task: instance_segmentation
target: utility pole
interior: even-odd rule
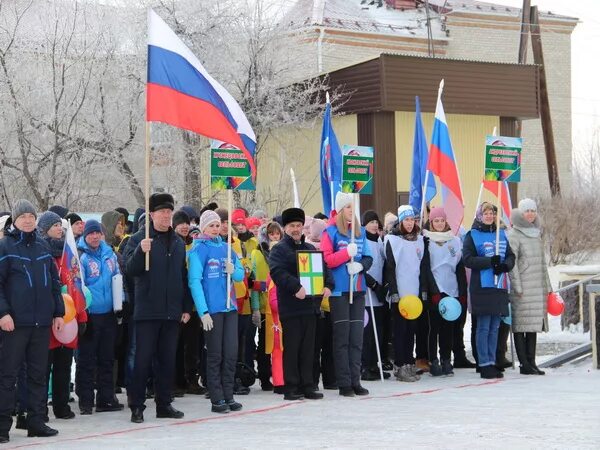
[[[560,186],[554,138],[552,125],[547,83],[539,22],[539,16],[537,6],[533,6],[530,10],[531,17],[530,22],[531,26],[532,46],[534,59],[534,63],[540,66],[540,104],[541,122],[543,134],[546,157],[548,175],[552,196],[560,196]]]
[[[434,47],[432,30],[431,25],[430,11],[429,2],[428,0],[425,0],[426,18],[427,23],[428,43],[428,56],[433,57],[435,57],[435,51]]]

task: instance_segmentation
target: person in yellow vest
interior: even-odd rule
[[[250,287],[251,293],[252,324],[259,329],[259,336],[257,353],[258,375],[263,392],[274,390],[271,381],[271,363],[269,355],[273,346],[273,320],[268,300],[267,281],[269,275],[268,258],[272,246],[279,242],[283,233],[279,223],[272,222],[267,225],[262,225],[259,230],[259,247],[251,252],[251,262],[253,283]]]

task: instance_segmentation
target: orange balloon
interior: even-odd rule
[[[64,322],[67,323],[71,321],[75,318],[76,314],[76,311],[74,302],[72,298],[69,294],[65,293],[62,294],[62,295],[65,308],[65,314],[63,317]]]

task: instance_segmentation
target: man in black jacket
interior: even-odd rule
[[[154,366],[156,418],[183,418],[184,414],[171,406],[175,367],[175,359],[179,329],[179,321],[185,323],[189,320],[192,307],[191,295],[188,287],[185,246],[183,241],[178,237],[171,226],[174,203],[173,197],[165,192],[150,196],[150,238],[145,239],[145,232],[143,228],[130,238],[125,253],[130,255],[126,263],[127,274],[134,278],[135,290],[135,302],[133,318],[135,322],[136,344],[134,368],[129,396],[129,404],[132,412],[131,421],[135,423],[142,423],[147,379],[154,359],[158,362]],[[150,253],[150,271],[145,271],[145,261],[146,253]]]
[[[28,407],[27,425],[29,437],[45,437],[57,435],[58,431],[45,425],[47,391],[46,372],[51,325],[56,333],[61,330],[65,311],[57,269],[49,248],[36,231],[36,213],[32,204],[26,200],[18,200],[14,205],[12,214],[13,227],[0,242],[0,443],[9,442],[9,431],[12,425],[12,412],[14,408],[16,378],[23,361],[27,363]]]
[[[298,208],[290,208],[282,212],[282,220],[285,234],[282,240],[273,247],[269,256],[269,265],[271,276],[276,286],[279,312],[283,330],[283,361],[286,392],[284,398],[288,400],[309,399],[321,399],[323,394],[316,392],[313,382],[313,364],[317,318],[320,313],[320,306],[323,296],[329,297],[334,286],[334,281],[331,273],[323,263],[325,287],[321,296],[307,296],[305,289],[300,283],[296,253],[300,251],[315,250],[314,246],[305,242],[302,230],[305,220],[305,212]]]

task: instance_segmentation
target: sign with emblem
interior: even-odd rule
[[[497,181],[520,182],[521,178],[521,164],[522,138],[497,136],[486,136],[485,157],[484,179],[488,181]]]
[[[323,253],[319,251],[298,251],[297,254],[298,274],[301,284],[305,289],[307,296],[316,296],[323,295],[324,285],[324,264]]]
[[[372,194],[373,190],[374,156],[374,147],[344,145],[342,151],[342,182],[341,191],[347,193]]]
[[[235,190],[255,190],[256,188],[251,175],[251,167],[246,157],[241,150],[227,145],[229,148],[215,148],[211,149],[211,187],[215,190],[222,190],[226,189]]]

